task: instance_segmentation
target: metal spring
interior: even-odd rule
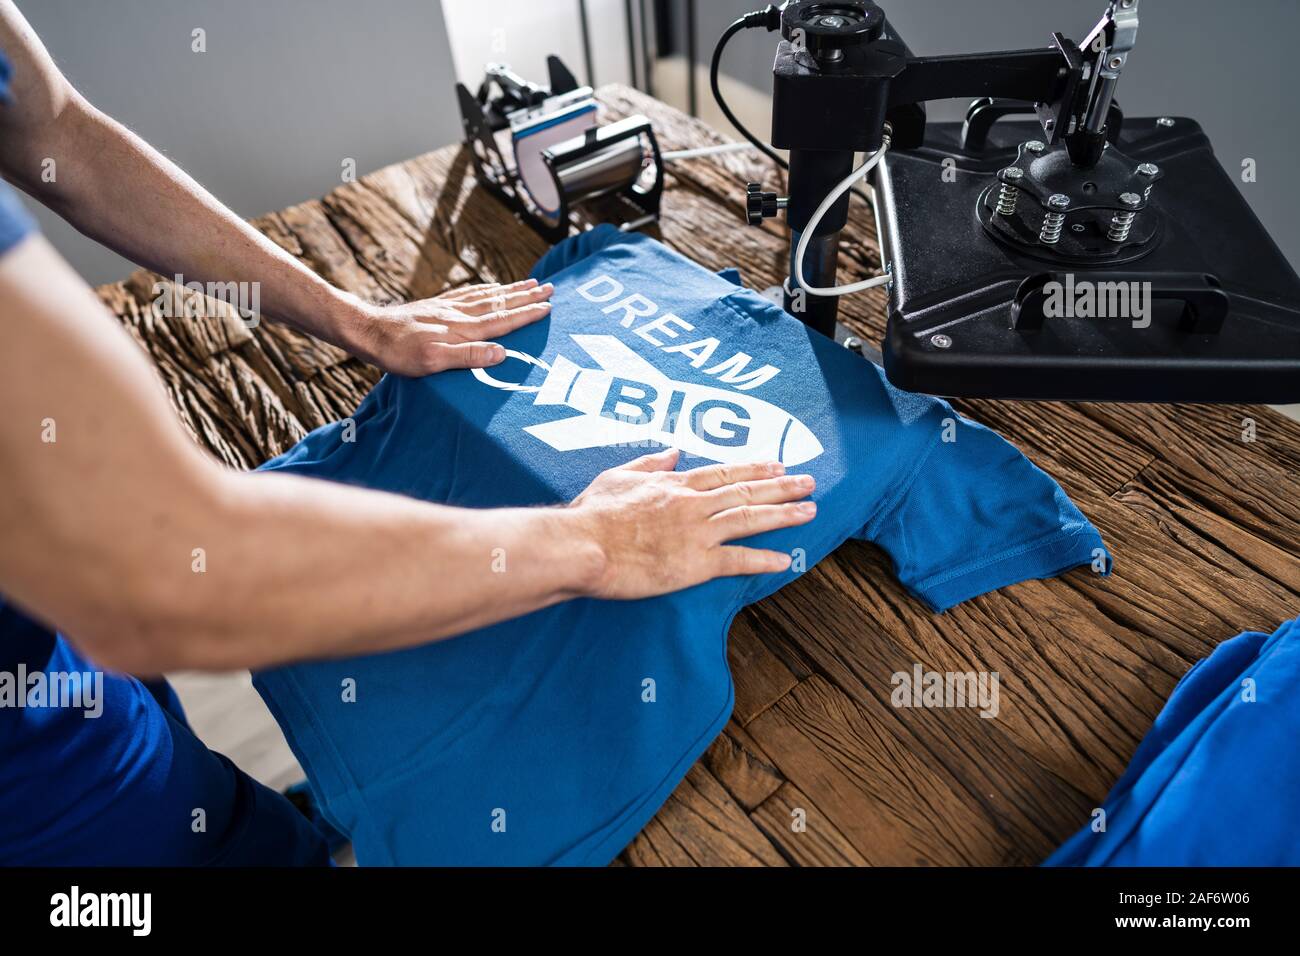
[[[1045,214],[1039,238],[1042,243],[1049,244],[1055,244],[1059,241],[1066,218],[1064,213],[1049,212]]]
[[[1108,239],[1113,242],[1120,243],[1127,240],[1137,213],[1133,211],[1115,212],[1108,233]]]
[[[1003,216],[1012,216],[1015,212],[1020,190],[1011,184],[1003,182],[1001,186],[998,197],[996,209],[997,214]]]

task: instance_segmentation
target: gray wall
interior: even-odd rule
[[[452,90],[454,80],[447,35],[437,0],[16,0],[62,69],[91,101],[150,141],[242,216],[253,216],[322,194],[340,183],[343,159],[355,158],[359,174],[459,139],[460,131]],[[133,267],[41,209],[43,228],[65,255],[92,284],[121,278]],[[207,53],[191,52],[191,30],[206,29]]]
[[[1143,0],[1136,52],[1130,57],[1117,97],[1128,115],[1187,115],[1201,122],[1220,158],[1292,264],[1300,266],[1300,192],[1293,172],[1300,143],[1300,114],[1295,101],[1297,82],[1286,70],[1295,61],[1294,41],[1300,34],[1300,4],[1293,0]],[[916,55],[987,51],[1043,45],[1055,29],[1079,39],[1105,10],[1104,0],[882,0],[881,4]],[[773,36],[760,30],[736,37],[726,56],[725,68],[738,78],[765,90],[770,88]],[[706,56],[723,26],[739,14],[763,5],[753,0],[712,0],[698,4],[700,45]],[[1248,157],[1257,161],[1257,183],[1240,183],[1241,161]],[[955,118],[961,114],[947,105],[930,113],[933,118]]]

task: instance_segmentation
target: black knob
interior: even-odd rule
[[[782,18],[782,34],[785,39],[801,44],[803,49],[818,59],[839,57],[844,49],[877,40],[882,36],[886,16],[881,8],[868,0],[798,0],[784,7]]]
[[[776,193],[763,191],[760,183],[747,183],[746,218],[749,225],[760,225],[764,219],[776,216],[781,205]]]

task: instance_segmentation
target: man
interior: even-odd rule
[[[81,280],[33,230],[12,193],[0,183],[0,588],[0,672],[87,673],[107,667],[97,718],[57,706],[0,706],[0,861],[14,863],[324,863],[324,840],[289,804],[198,743],[165,682],[136,679],[171,669],[259,668],[314,656],[366,654],[448,637],[579,595],[627,600],[660,594],[721,576],[785,571],[790,556],[729,545],[731,539],[812,520],[811,479],[785,475],[779,464],[760,463],[676,472],[677,452],[655,453],[600,475],[568,508],[469,511],[291,476],[232,473],[201,454],[172,415],[153,369]],[[478,287],[406,305],[376,307],[333,288],[241,221],[152,148],[94,108],[69,86],[11,0],[0,0],[0,94],[0,172],[86,233],[149,268],[202,281],[258,280],[266,315],[329,341],[397,375],[420,375],[497,363],[504,350],[488,341],[547,315],[550,289],[530,282]],[[491,553],[501,547],[511,556],[509,576],[492,574]],[[205,573],[192,569],[195,548],[205,551]],[[51,183],[40,175],[48,159],[58,171]]]

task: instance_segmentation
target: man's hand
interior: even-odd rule
[[[718,465],[676,473],[677,449],[642,457],[599,475],[571,506],[603,553],[602,570],[590,596],[628,600],[662,594],[722,576],[783,572],[791,565],[791,556],[780,552],[725,545],[727,541],[810,522],[817,512],[814,502],[803,501],[816,487],[811,475],[787,476],[781,463]]]
[[[552,286],[529,279],[507,285],[485,284],[464,287],[434,298],[390,306],[374,306],[345,293],[345,318],[337,322],[336,345],[386,371],[412,378],[453,368],[474,368],[494,365],[505,359],[505,349],[489,341],[550,315]]]

